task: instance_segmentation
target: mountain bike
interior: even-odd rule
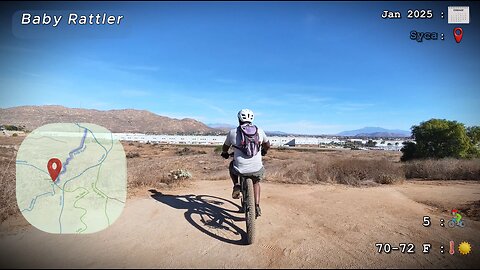
[[[454,218],[448,222],[448,226],[451,228],[455,228],[453,227],[458,226],[462,228],[466,226],[465,225],[463,221],[464,220],[460,220],[457,224],[456,219],[457,218]]]
[[[255,224],[256,220],[256,213],[254,192],[253,181],[250,177],[241,175],[239,176],[241,191],[241,210],[245,215],[247,239],[247,244],[251,244],[254,242],[256,234]],[[233,157],[233,153],[231,153],[230,156]]]

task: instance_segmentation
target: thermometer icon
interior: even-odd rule
[[[452,255],[454,255],[455,252],[454,241],[450,241],[450,249],[449,253]]]

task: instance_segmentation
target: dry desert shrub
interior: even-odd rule
[[[127,163],[128,181],[127,179],[128,188],[141,188],[145,187],[154,188],[163,188],[167,187],[172,188],[187,185],[189,177],[175,177],[173,171],[179,170],[179,168],[174,168],[174,164],[162,160],[151,158],[135,158],[131,159],[128,159]]]
[[[187,147],[185,147],[176,151],[176,154],[180,156],[191,155],[207,154],[207,152],[202,150],[197,150]]]
[[[447,158],[448,159],[441,159],[437,160],[433,159],[418,160],[407,162],[404,167],[406,178],[417,178],[433,180],[480,180],[480,159],[475,159],[467,160]]]
[[[313,155],[307,155],[302,158],[292,159],[285,159],[282,156],[266,161],[267,173],[266,181],[299,184],[336,183],[355,186],[366,185],[371,185],[372,183],[385,184],[391,184],[402,183],[405,178],[402,168],[399,164],[385,158],[381,159],[363,158],[347,158],[333,157],[317,153]]]
[[[461,212],[466,213],[467,216],[473,219],[473,220],[480,221],[480,201],[476,200],[478,201],[474,201],[466,205],[459,207],[459,209]]]
[[[332,162],[330,167],[326,168],[324,171],[325,177],[329,177],[332,182],[349,185],[358,186],[365,182],[374,182],[380,184],[391,184],[402,183],[405,178],[401,167],[386,159],[340,159]]]
[[[13,148],[0,147],[0,209],[0,223],[2,222],[10,216],[19,214],[20,213],[16,203],[15,178],[15,158],[16,154]]]
[[[137,152],[129,152],[126,154],[126,158],[135,158],[140,157],[140,154]]]

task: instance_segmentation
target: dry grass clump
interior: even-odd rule
[[[151,188],[174,188],[188,185],[191,175],[188,170],[176,168],[171,164],[157,159],[135,158],[127,160],[128,184],[128,188],[142,188],[146,187]],[[183,170],[189,173],[190,177],[176,177],[175,170]]]
[[[404,168],[405,174],[407,178],[417,178],[433,180],[480,180],[480,159],[467,160],[447,158],[448,159],[441,159],[437,160],[433,159],[417,160],[405,163]]]
[[[137,152],[129,152],[126,154],[126,158],[136,158],[140,157],[140,154]]]
[[[326,156],[320,156],[315,158],[308,156],[301,160],[296,160],[292,162],[281,157],[282,162],[275,162],[270,161],[267,172],[267,180],[273,182],[300,184],[335,183],[355,186],[359,186],[376,184],[393,184],[402,183],[405,179],[402,169],[400,165],[386,159],[361,159],[341,158]]]
[[[365,182],[374,182],[380,184],[393,184],[402,183],[405,179],[401,166],[398,165],[386,159],[357,159],[353,160],[343,159],[333,161],[331,168],[326,169],[327,176],[333,177],[333,182],[350,185],[358,186]]]
[[[17,206],[16,202],[15,185],[15,159],[16,153],[14,148],[0,147],[0,223],[7,219],[7,217],[18,214],[20,213]]]
[[[480,200],[477,200],[466,205],[459,207],[459,210],[463,213],[464,213],[470,218],[477,221],[480,221]]]
[[[187,147],[183,147],[185,148],[179,149],[180,150],[176,151],[176,154],[180,156],[191,155],[207,154],[207,152],[203,150],[197,150]]]

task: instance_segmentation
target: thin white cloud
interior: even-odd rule
[[[222,108],[216,105],[212,104],[209,100],[200,98],[191,98],[191,100],[204,106],[221,114],[221,115],[225,115],[227,114],[225,110]],[[182,97],[185,98],[187,97]]]
[[[41,77],[41,75],[36,73],[24,71],[17,71],[20,73],[24,75],[32,77],[39,78]]]
[[[100,59],[94,59],[87,57],[81,57],[78,62],[85,64],[83,65],[91,66],[105,70],[113,72],[122,73],[126,75],[134,75],[145,72],[155,72],[159,70],[159,66],[139,65],[134,65],[136,64],[128,65],[118,64],[110,62],[105,61]]]
[[[27,70],[23,70],[15,68],[7,68],[7,70],[12,71],[12,72],[27,76],[31,77],[40,78],[41,76],[40,74],[33,72],[31,72]]]

